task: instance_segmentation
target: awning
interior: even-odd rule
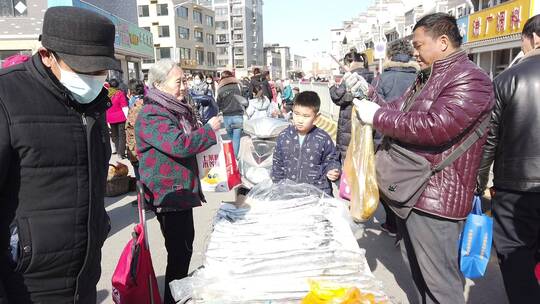
[[[516,48],[521,46],[521,33],[489,39],[467,43],[462,46],[462,48],[473,54],[500,50],[507,49]]]

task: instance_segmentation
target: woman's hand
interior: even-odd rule
[[[214,131],[219,131],[223,122],[223,116],[219,115],[217,116],[215,116],[210,119],[207,124],[209,124]]]

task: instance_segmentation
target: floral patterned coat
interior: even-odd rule
[[[186,117],[173,113],[164,107],[153,103],[149,103],[145,103],[139,114],[135,125],[135,129],[140,178],[146,187],[146,195],[150,205],[158,212],[180,211],[199,206],[205,200],[201,190],[196,155],[217,143],[215,133],[208,124],[202,127],[193,126]]]

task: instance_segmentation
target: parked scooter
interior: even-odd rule
[[[244,132],[249,135],[242,138],[239,153],[239,168],[242,179],[243,186],[249,190],[255,185],[267,180],[271,180],[271,174],[273,159],[273,155],[276,145],[276,140],[279,134],[288,127],[290,123],[286,120],[278,118],[272,118],[266,117],[244,121]]]

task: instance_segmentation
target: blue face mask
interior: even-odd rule
[[[107,75],[91,75],[81,74],[69,71],[63,70],[55,59],[57,66],[60,71],[60,82],[71,92],[73,96],[76,101],[82,104],[88,104],[95,100],[100,93],[104,86]]]

